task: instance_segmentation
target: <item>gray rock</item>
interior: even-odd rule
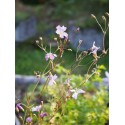
[[[94,41],[95,41],[95,44],[98,48],[99,46],[101,51],[102,49],[103,34],[100,32],[98,32],[94,29],[85,29],[82,31],[80,30],[79,32],[75,32],[76,30],[76,28],[72,26],[69,28],[69,37],[70,43],[73,49],[74,48],[76,50],[78,46],[79,42],[79,40],[82,40],[83,41],[81,45],[79,50],[81,51],[85,50],[89,50],[92,46]]]
[[[20,75],[16,75],[15,78],[15,83],[19,85],[19,84],[23,86],[24,85],[25,86],[26,85],[33,84],[38,82],[38,78],[36,78],[36,76]],[[45,78],[41,78],[39,82],[40,84],[41,82],[41,84],[45,82]]]
[[[15,34],[15,41],[18,42],[22,42],[34,36],[35,36],[36,32],[36,18],[33,16],[25,20],[20,22],[16,27]]]

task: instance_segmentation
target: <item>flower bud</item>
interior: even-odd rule
[[[22,106],[19,106],[20,110],[22,110],[24,113],[24,110]]]
[[[89,53],[86,51],[81,52],[86,55]]]
[[[79,44],[80,44],[84,41],[81,40],[79,40]]]
[[[18,112],[19,114],[19,110],[17,106],[16,107],[16,112]]]
[[[36,40],[36,43],[39,44],[39,42],[40,41]]]
[[[103,54],[107,54],[107,53],[104,49],[102,52]]]
[[[28,117],[27,117],[26,121],[27,123],[31,123],[32,122],[32,118]]]
[[[42,118],[48,115],[46,114],[48,113],[43,112],[45,113],[41,113],[40,116]]]
[[[72,51],[72,49],[67,49],[68,51]]]
[[[93,14],[90,15],[95,19],[96,19],[96,16]]]
[[[109,17],[109,13],[108,12],[104,13]]]
[[[41,40],[44,38],[40,37],[38,38]]]
[[[105,16],[102,16],[102,18],[105,22],[106,19]]]
[[[55,41],[57,41],[57,38],[54,38]]]
[[[19,114],[18,118],[19,116],[19,119],[23,121],[22,115],[21,117]]]
[[[41,101],[41,105],[43,105],[43,101]]]

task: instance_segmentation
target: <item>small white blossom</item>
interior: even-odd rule
[[[40,105],[35,107],[34,108],[33,106],[32,111],[36,111],[39,112],[42,106]]]
[[[59,24],[56,28],[57,29],[56,32],[60,37],[60,38],[64,38],[64,37],[68,38],[68,34],[65,32],[67,28],[64,26],[61,27]]]
[[[85,91],[81,89],[75,89],[77,90],[74,89],[69,91],[72,92],[73,92],[72,98],[77,99],[78,94],[83,93],[85,93]]]
[[[57,75],[55,73],[54,77],[51,73],[48,77],[49,80],[48,85],[50,85],[50,86],[57,83],[54,81],[57,79]]]

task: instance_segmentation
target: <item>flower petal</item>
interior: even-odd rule
[[[81,89],[78,89],[77,91],[78,95],[80,93],[85,93],[85,91]]]
[[[62,34],[67,38],[68,38],[68,34],[65,32]]]
[[[57,75],[56,74],[53,76],[53,80],[56,80],[57,79]]]
[[[72,90],[69,91],[71,92],[75,92],[77,90],[74,89]]]
[[[75,92],[72,96],[72,98],[77,99],[78,93]]]
[[[64,26],[61,27],[62,31],[66,31],[67,28]]]

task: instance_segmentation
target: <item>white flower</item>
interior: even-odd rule
[[[39,112],[42,106],[40,104],[39,106],[33,107],[32,109],[33,113],[35,111]]]
[[[60,37],[60,38],[64,38],[64,37],[68,38],[68,34],[65,32],[67,28],[64,26],[61,27],[59,24],[56,28],[57,29],[56,32]]]
[[[72,98],[77,99],[78,94],[83,93],[85,93],[85,91],[81,89],[75,89],[77,90],[74,89],[72,90],[70,90],[70,92],[74,92],[72,96]]]
[[[91,53],[90,54],[92,53],[96,55],[97,55],[97,51],[101,48],[96,46],[95,47],[95,42],[94,40],[93,45],[91,49]]]
[[[48,85],[50,85],[50,86],[57,83],[54,81],[57,79],[57,75],[55,73],[54,77],[51,73],[48,77],[49,80]]]
[[[48,61],[48,59],[49,59],[53,61],[56,56],[57,58],[57,55],[52,53],[47,53],[45,56],[46,61]]]

